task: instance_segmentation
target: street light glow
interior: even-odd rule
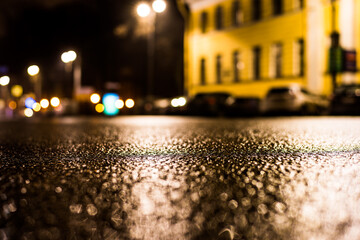
[[[101,113],[103,112],[105,108],[103,104],[99,103],[95,106],[95,108],[96,112]]]
[[[124,101],[121,99],[119,99],[115,101],[115,104],[116,108],[121,109],[124,107]]]
[[[173,107],[181,107],[185,106],[186,102],[186,99],[183,97],[178,97],[180,98],[176,98],[172,99],[171,104]]]
[[[164,0],[155,0],[152,5],[153,10],[158,13],[160,13],[164,12],[166,8],[166,4]]]
[[[49,101],[46,99],[42,99],[40,102],[41,107],[45,109],[49,107]]]
[[[75,51],[69,50],[71,51],[65,52],[61,55],[61,60],[65,63],[67,63],[75,61],[75,60],[77,57],[77,55]]]
[[[116,106],[115,103],[119,98],[118,94],[114,93],[105,93],[103,97],[102,102],[104,106],[104,114],[107,115],[112,116],[118,114],[119,110]]]
[[[15,110],[17,107],[17,103],[14,101],[10,101],[9,104],[9,108],[13,110]]]
[[[41,106],[40,103],[36,102],[35,102],[32,107],[33,111],[38,112],[41,110]]]
[[[2,76],[0,79],[0,84],[1,86],[5,86],[9,84],[10,80],[11,79],[7,76]]]
[[[140,17],[144,17],[143,18],[148,16],[150,14],[151,10],[150,6],[149,5],[145,3],[142,3],[138,5],[137,9],[137,13]]]
[[[51,98],[50,102],[51,106],[56,108],[57,107],[60,105],[60,99],[58,97],[54,97],[52,98]]]
[[[32,109],[28,108],[27,107],[24,111],[24,115],[27,117],[29,117],[29,118],[33,116],[34,113]]]
[[[96,104],[100,102],[101,98],[99,94],[95,93],[93,93],[90,97],[90,101],[94,104]]]
[[[15,97],[21,97],[23,93],[23,89],[22,86],[18,85],[14,85],[11,89],[11,94]]]
[[[133,108],[135,104],[135,103],[133,99],[127,99],[125,102],[125,106],[128,108]]]
[[[39,72],[40,70],[38,66],[36,65],[32,65],[28,67],[27,71],[30,76],[36,76]]]
[[[29,97],[25,99],[25,107],[31,109],[32,109],[34,104],[36,103],[35,99],[31,98],[33,97]]]

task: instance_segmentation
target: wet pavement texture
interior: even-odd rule
[[[240,119],[146,116],[129,116],[113,118],[68,118],[11,122],[0,122],[0,239],[238,239],[360,239],[360,117],[300,117],[248,118]]]

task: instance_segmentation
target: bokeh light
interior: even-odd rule
[[[125,102],[125,106],[128,108],[133,108],[135,105],[135,103],[133,99],[127,99]]]
[[[149,5],[145,3],[142,3],[138,5],[137,10],[137,14],[141,17],[146,17],[150,14],[151,10],[151,9]]]
[[[29,66],[27,70],[28,74],[31,76],[36,76],[39,72],[40,70],[38,66],[36,65],[31,65],[33,66]]]
[[[24,111],[24,115],[27,117],[32,117],[34,113],[32,109],[28,108],[27,107]]]
[[[17,107],[17,103],[14,101],[10,101],[9,104],[9,108],[13,110],[15,110]]]
[[[75,61],[75,60],[77,57],[77,55],[75,51],[69,50],[71,51],[65,52],[61,55],[61,59],[64,63],[68,63],[74,61]]]
[[[155,12],[159,13],[164,12],[166,8],[166,4],[164,0],[155,0],[152,5],[153,8]]]
[[[58,107],[60,104],[60,99],[57,97],[53,97],[52,99],[51,97],[50,103],[52,107]]]
[[[32,107],[33,111],[38,112],[41,110],[41,106],[40,103],[36,102],[35,102]]]
[[[178,102],[180,106],[182,106],[186,105],[186,101],[187,102],[185,97],[180,97],[179,99],[178,97]]]
[[[115,103],[119,98],[119,95],[115,93],[108,93],[104,94],[102,101],[103,104],[105,109],[104,110],[104,114],[109,115],[109,116],[118,114],[119,110],[116,106]]]
[[[42,99],[40,102],[41,107],[45,109],[49,107],[49,101],[46,99]]]
[[[104,111],[104,105],[100,103],[96,104],[95,108],[96,112],[101,113]]]
[[[5,86],[9,84],[10,80],[10,77],[8,76],[2,76],[0,79],[0,84],[1,86]]]
[[[34,98],[30,97],[29,97],[25,99],[25,107],[31,109],[33,108],[33,106],[36,102]]]
[[[94,104],[96,104],[100,102],[101,98],[99,94],[95,93],[93,93],[90,97],[90,101]]]
[[[15,85],[13,86],[12,86],[11,90],[11,94],[15,97],[21,97],[23,93],[23,87],[19,85]]]
[[[115,105],[118,109],[122,109],[124,106],[124,101],[121,99],[119,99],[115,101]]]
[[[171,104],[172,107],[180,107],[185,106],[186,102],[187,102],[186,99],[187,98],[181,97],[177,98],[172,99]]]

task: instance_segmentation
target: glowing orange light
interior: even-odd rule
[[[17,103],[14,101],[10,101],[9,104],[9,108],[13,110],[15,110],[17,107]]]
[[[103,109],[105,109],[103,104],[99,103],[100,104],[96,104],[95,108],[96,112],[101,113],[105,110]]]

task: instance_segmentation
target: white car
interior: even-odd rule
[[[320,114],[325,112],[328,107],[328,101],[324,97],[310,93],[305,89],[297,85],[290,85],[292,86],[279,87],[273,88],[269,90],[264,100],[263,100],[261,108],[263,113],[267,114],[270,113],[285,113],[316,114]]]

